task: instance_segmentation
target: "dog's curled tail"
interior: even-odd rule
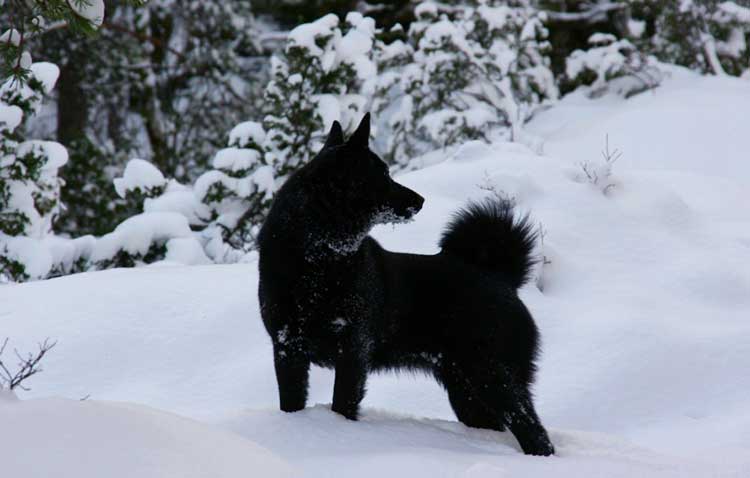
[[[537,237],[528,215],[516,217],[512,204],[507,201],[489,199],[482,202],[471,202],[464,208],[456,212],[444,231],[439,243],[443,254],[451,255],[473,265],[502,274],[515,289],[520,288],[528,279],[535,262],[533,253]]]

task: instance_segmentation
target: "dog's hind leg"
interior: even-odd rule
[[[495,415],[498,422],[503,423],[509,428],[519,443],[524,453],[532,455],[550,455],[554,453],[554,448],[545,429],[538,418],[529,392],[526,386],[517,384],[507,367],[500,363],[493,361],[481,364],[452,361],[448,364],[455,368],[454,373],[460,376],[464,376],[463,382],[470,393],[482,403],[491,414]]]
[[[475,394],[470,391],[464,379],[456,370],[449,367],[439,371],[436,376],[446,389],[451,406],[458,420],[465,425],[474,428],[490,429],[500,431],[505,431],[505,426],[498,417],[499,410],[490,411]]]
[[[284,343],[274,342],[274,363],[279,393],[280,409],[286,412],[295,412],[305,408],[308,391],[310,360],[301,348],[301,344],[287,338]]]

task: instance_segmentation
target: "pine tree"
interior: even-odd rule
[[[68,158],[65,148],[55,142],[25,139],[24,128],[29,120],[38,110],[43,99],[54,87],[59,71],[55,65],[47,63],[31,64],[30,54],[24,53],[21,65],[26,73],[21,77],[15,75],[5,79],[0,85],[0,279],[21,280],[35,277],[37,268],[28,269],[27,260],[33,259],[27,254],[29,247],[26,240],[42,239],[51,233],[53,223],[61,209],[60,196],[61,180],[57,177],[58,169],[66,163]]]
[[[679,64],[702,72],[720,75],[727,74],[738,76],[746,73],[750,67],[750,51],[747,46],[750,39],[750,1],[704,0],[669,0],[665,1],[647,0],[628,0],[632,10],[634,19],[644,25],[643,32],[639,37],[637,43],[642,50],[654,55],[663,62]]]
[[[580,86],[587,86],[589,97],[599,97],[610,90],[627,98],[634,95],[655,87],[659,85],[662,79],[662,72],[652,59],[643,54],[627,39],[617,39],[614,35],[598,33],[591,36],[588,49],[575,51],[566,59],[566,74],[563,80],[565,90],[572,90]]]
[[[264,147],[266,133],[258,122],[246,122],[238,125],[230,132],[229,147],[221,150],[214,156],[213,163],[214,169],[200,176],[193,187],[196,199],[206,206],[206,212],[202,212],[207,223],[202,235],[206,244],[206,253],[216,262],[236,262],[249,251],[257,248],[256,239],[258,231],[270,206],[271,200],[276,188],[275,169],[267,163]]]
[[[96,35],[72,37],[66,30],[49,31],[31,42],[36,52],[61,66],[62,75],[57,104],[57,139],[69,148],[72,166],[64,171],[65,182],[90,192],[79,196],[73,191],[64,191],[69,207],[61,217],[60,230],[72,234],[104,234],[132,213],[110,187],[115,175],[130,157],[147,158],[168,176],[189,183],[208,168],[213,151],[224,145],[225,132],[238,122],[248,119],[260,119],[260,100],[267,75],[267,59],[258,41],[260,26],[250,10],[250,3],[243,0],[220,2],[153,0],[141,5],[127,0],[107,2],[107,13]]]
[[[374,21],[357,13],[350,13],[341,27],[336,15],[327,15],[311,23],[301,25],[290,32],[284,51],[271,59],[271,80],[265,89],[263,126],[266,132],[265,150],[268,164],[273,166],[278,176],[284,177],[308,161],[321,145],[326,131],[335,120],[340,121],[345,130],[352,130],[365,112],[367,101],[367,88],[376,71],[372,58],[372,44],[375,31]]]
[[[12,76],[20,80],[30,73],[29,66],[22,58],[23,54],[27,49],[27,42],[34,37],[51,30],[66,28],[82,34],[92,34],[100,27],[104,19],[105,11],[104,0],[49,0],[45,1],[2,0],[0,6],[9,13],[0,19],[0,56],[3,60],[0,64],[0,78]],[[141,3],[137,0],[133,3]]]
[[[557,97],[557,91],[546,54],[549,47],[541,15],[527,2],[491,2],[479,1],[470,6],[421,3],[415,10],[416,20],[405,35],[405,40],[378,45],[381,74],[377,87],[375,108],[388,117],[389,136],[394,139],[386,145],[386,157],[401,167],[406,167],[412,155],[473,139],[489,139],[490,133],[505,130],[509,139],[518,139],[522,127],[538,107]]]

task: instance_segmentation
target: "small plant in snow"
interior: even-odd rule
[[[582,178],[594,186],[606,195],[615,185],[611,178],[612,174],[612,168],[614,164],[623,154],[617,149],[610,151],[608,139],[608,134],[605,137],[605,149],[601,151],[602,159],[598,161],[585,161],[580,164],[582,172]]]
[[[516,197],[511,195],[504,191],[498,188],[496,184],[492,181],[486,170],[484,174],[483,182],[477,186],[481,190],[485,191],[491,194],[495,198],[502,203],[510,204],[510,207],[516,207],[517,203]]]
[[[545,243],[547,235],[547,231],[544,227],[543,223],[539,222],[537,230],[537,236],[539,239],[539,254],[540,258],[538,266],[538,270],[536,280],[536,286],[540,292],[544,292],[545,286],[545,268],[553,263],[552,262],[547,253]]]
[[[566,60],[566,76],[565,81],[568,89],[573,89],[578,86],[584,85],[589,87],[589,97],[598,97],[609,91],[613,91],[627,98],[649,89],[653,89],[661,83],[662,73],[656,65],[655,61],[638,51],[632,43],[626,39],[617,40],[615,36],[610,34],[596,33],[589,38],[590,49],[584,50],[575,50]]]
[[[45,356],[56,344],[56,342],[50,342],[48,339],[38,345],[39,350],[35,353],[29,353],[25,355],[20,354],[17,350],[13,350],[18,361],[15,370],[11,371],[9,367],[3,360],[3,355],[8,343],[7,337],[0,346],[0,389],[6,389],[12,391],[17,388],[27,391],[31,389],[23,385],[24,381],[42,371],[41,362]]]

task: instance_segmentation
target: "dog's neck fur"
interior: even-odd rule
[[[376,222],[376,218],[368,215],[361,215],[357,217],[352,217],[343,210],[316,204],[311,204],[310,195],[300,191],[290,203],[290,207],[284,222],[280,226],[277,237],[296,237],[299,242],[293,241],[303,245],[300,252],[304,257],[305,262],[312,263],[346,261],[351,260],[361,248],[363,242]]]

